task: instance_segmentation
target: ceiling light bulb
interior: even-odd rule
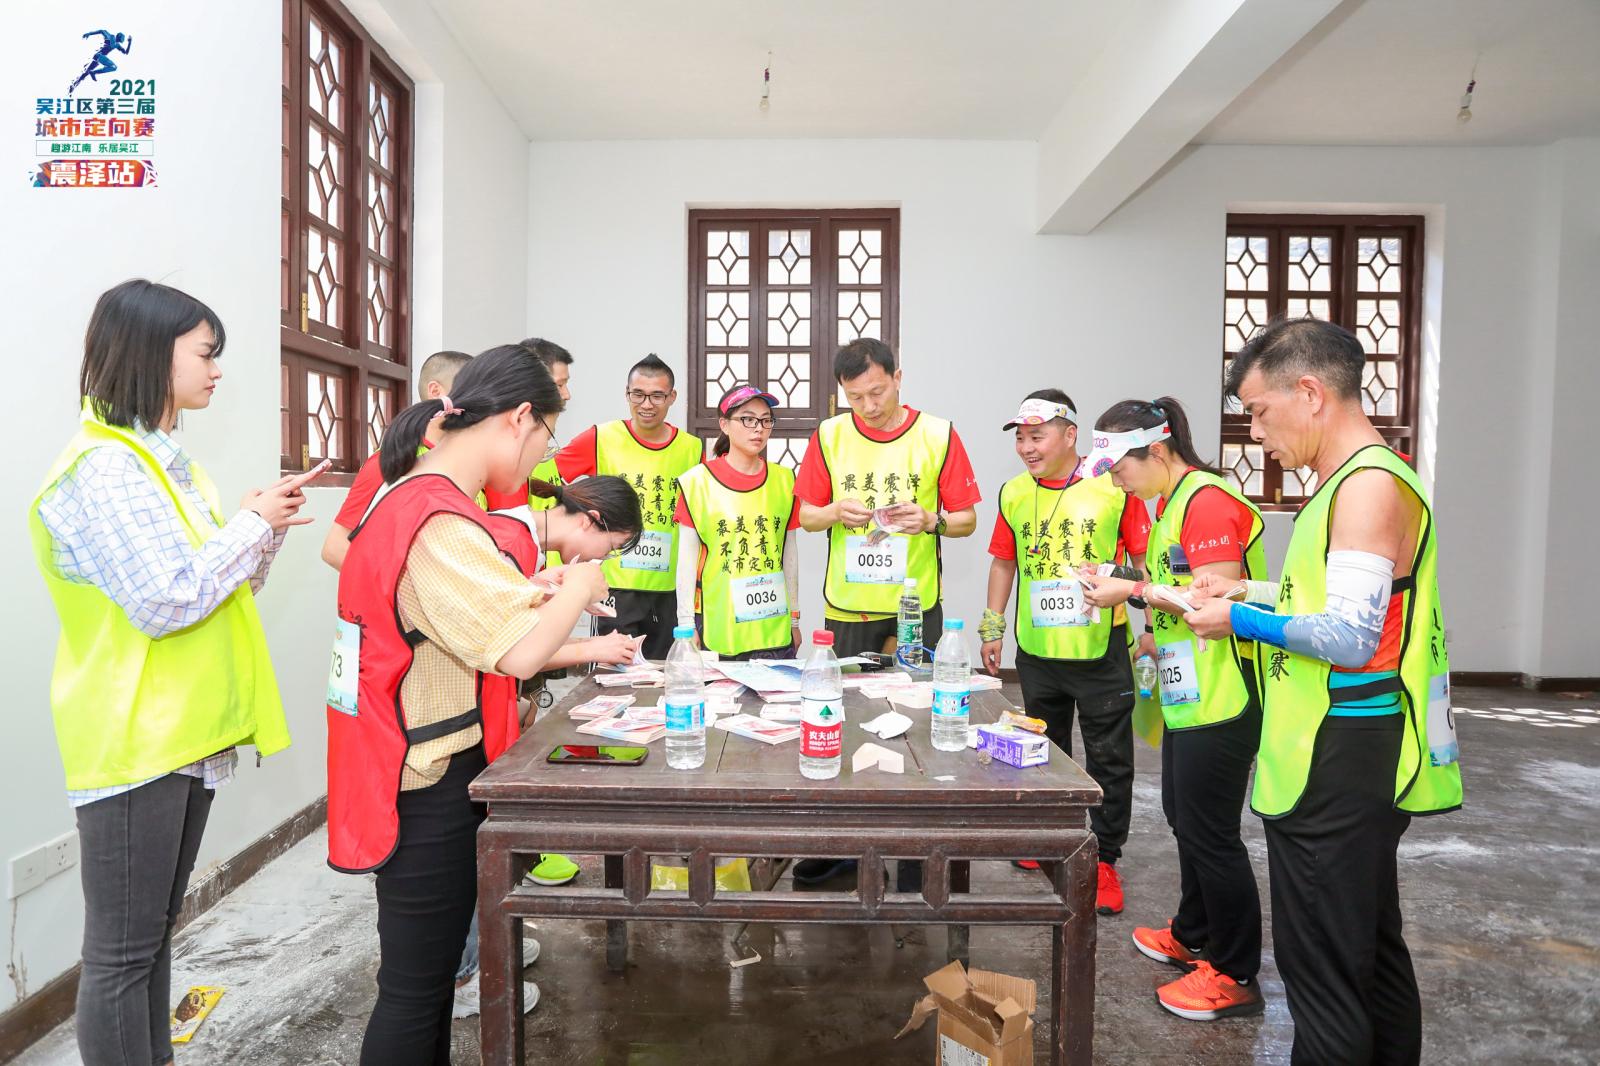
[[[1459,108],[1456,118],[1458,122],[1464,124],[1470,122],[1472,115],[1470,106],[1464,105]]]

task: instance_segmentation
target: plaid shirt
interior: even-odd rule
[[[93,585],[113,600],[144,635],[156,640],[205,620],[246,580],[258,592],[283,538],[253,511],[242,510],[199,548],[193,546],[173,505],[136,456],[125,448],[106,446],[88,451],[39,503],[39,515],[53,539],[52,556],[57,571],[68,580]],[[189,457],[170,434],[135,426],[135,432],[201,514],[212,521],[212,512],[192,479]],[[230,781],[237,765],[237,751],[231,748],[173,771],[202,779],[210,789]],[[67,793],[74,807],[126,792],[157,778]]]

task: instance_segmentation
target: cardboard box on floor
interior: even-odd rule
[[[1033,1066],[1033,1012],[1036,1001],[1036,985],[1034,981],[978,969],[966,970],[958,960],[924,978],[929,994],[918,1001],[911,1016],[895,1039],[921,1027],[930,1015],[938,1014],[936,1062],[940,1066]]]

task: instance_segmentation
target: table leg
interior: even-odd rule
[[[960,961],[965,966],[969,964],[970,927],[966,925],[957,925],[953,924],[946,927],[947,943],[947,961]],[[968,893],[970,889],[970,860],[951,861],[949,865],[950,893]]]
[[[608,969],[614,972],[625,972],[628,962],[628,928],[625,920],[606,920],[606,957]],[[604,888],[622,888],[624,884],[623,856],[607,854],[604,858]]]
[[[1065,924],[1052,927],[1052,1062],[1058,1066],[1088,1066],[1092,1061],[1094,1014],[1095,958],[1097,934],[1095,899],[1098,846],[1094,837],[1089,834],[1066,863],[1056,864],[1052,874],[1057,892],[1069,905],[1073,913]]]
[[[478,850],[478,892],[481,1009],[480,1018],[480,1040],[483,1066],[521,1066],[524,1050],[522,1015],[521,946],[519,919],[505,915],[500,905],[516,881],[516,860],[508,847],[480,834]]]

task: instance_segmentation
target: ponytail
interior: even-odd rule
[[[413,470],[429,421],[445,412],[441,427],[445,433],[465,429],[528,402],[537,419],[562,411],[564,403],[545,363],[520,344],[501,345],[481,353],[464,366],[452,384],[451,396],[425,400],[410,406],[393,420],[385,433],[380,456],[380,468],[386,482],[393,483]]]
[[[713,443],[711,453],[713,458],[726,456],[729,452],[731,448],[731,441],[727,434],[719,432],[719,434]]]
[[[534,477],[529,480],[530,495],[549,500],[569,514],[579,515],[592,513],[598,515],[599,523],[607,532],[626,534],[629,539],[618,550],[625,553],[635,547],[643,531],[642,511],[638,496],[625,478],[614,475],[588,476],[568,485],[556,485]]]
[[[1153,402],[1126,400],[1112,406],[1095,423],[1095,429],[1111,432],[1124,432],[1139,429],[1153,428],[1165,423],[1171,435],[1169,439],[1160,442],[1189,466],[1222,477],[1222,471],[1203,460],[1196,449],[1186,411],[1176,398],[1164,395]],[[1126,454],[1139,459],[1149,458],[1151,445],[1131,450]]]

